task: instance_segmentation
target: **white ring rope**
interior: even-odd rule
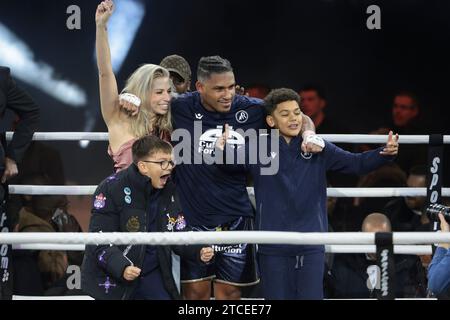
[[[39,250],[62,251],[85,251],[85,245],[75,245],[53,244],[38,243],[34,244],[27,244],[24,243],[20,244],[16,244],[12,246],[13,250]],[[326,245],[325,248],[326,253],[376,253],[376,245]],[[419,255],[432,255],[432,247],[429,245],[395,245],[394,248],[394,254]]]
[[[330,197],[390,197],[421,196],[425,197],[427,194],[427,188],[327,188],[327,195]],[[9,190],[10,194],[35,195],[92,195],[98,186],[48,186],[26,185],[10,185]],[[442,188],[442,197],[450,197],[450,188]],[[254,188],[247,188],[250,195],[254,195]]]
[[[108,133],[98,132],[36,132],[33,137],[33,141],[78,141],[82,140],[89,141],[108,141]],[[381,144],[386,143],[388,135],[349,134],[325,134],[319,135],[329,142],[338,143],[358,143]],[[399,138],[399,144],[429,144],[429,135],[401,135]],[[450,144],[450,135],[444,135],[444,144]],[[7,140],[11,140],[14,132],[7,132],[6,135]]]
[[[369,245],[375,245],[375,234],[359,232],[337,233],[309,233],[287,232],[249,231],[228,231],[224,232],[174,232],[158,233],[154,232],[148,233],[28,233],[0,233],[0,243],[13,245],[24,243],[31,244],[35,243],[59,244],[120,245],[173,245],[200,244],[205,245],[218,244],[238,244],[242,243],[263,244],[321,245],[352,245],[356,244]],[[393,243],[397,245],[429,244],[440,243],[450,243],[450,233],[430,232],[393,232]]]
[[[13,300],[21,300],[19,301],[30,300],[34,301],[37,300],[42,300],[46,301],[48,300],[52,301],[59,300],[95,300],[95,299],[89,296],[27,296],[13,295],[12,301]]]
[[[9,194],[36,195],[91,195],[96,191],[97,186],[57,186],[27,185],[9,185]]]
[[[322,138],[330,142],[337,143],[358,143],[381,144],[385,144],[388,138],[388,135],[378,135],[356,134],[319,134]],[[399,135],[399,144],[429,144],[429,135]],[[450,135],[444,135],[443,140],[444,144],[450,144]]]
[[[328,253],[376,253],[376,245],[325,245],[325,251]],[[409,255],[432,255],[432,245],[396,245],[392,248],[394,249],[394,254]]]
[[[38,250],[59,251],[85,251],[85,245],[83,244],[76,245],[62,244],[56,244],[36,243],[23,243],[19,244],[16,244],[12,245],[12,249],[15,250]]]
[[[36,132],[33,137],[34,141],[91,141],[108,141],[108,133],[98,132]],[[14,132],[6,132],[6,140],[11,140]]]

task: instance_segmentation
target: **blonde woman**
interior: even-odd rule
[[[136,116],[132,116],[119,106],[119,93],[116,79],[112,69],[111,58],[107,30],[108,21],[114,10],[114,3],[110,0],[102,2],[98,7],[96,13],[96,43],[97,61],[99,73],[101,112],[108,129],[109,137],[109,143],[108,154],[113,158],[115,171],[120,171],[128,167],[132,162],[131,148],[134,142],[141,137],[150,134],[156,135],[166,141],[170,141],[170,136],[172,129],[170,112],[171,88],[169,71],[159,66],[151,64],[146,64],[137,69],[129,78],[122,93],[129,93],[138,97],[140,101],[140,109]]]

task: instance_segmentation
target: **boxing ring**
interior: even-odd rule
[[[159,245],[202,244],[209,245],[213,243],[230,244],[248,243],[265,244],[325,245],[326,252],[333,253],[375,253],[379,244],[377,234],[357,232],[321,233],[305,233],[256,231],[238,232],[229,231],[225,232],[214,232],[142,233],[17,233],[0,232],[0,244],[7,245],[12,245],[13,250],[44,250],[83,251],[86,245],[114,244],[119,245]],[[441,197],[450,197],[450,188],[442,188],[438,180],[442,178],[442,171],[434,170],[436,163],[436,153],[429,156],[430,170],[435,176],[440,172],[441,176],[435,179],[433,175],[428,179],[430,184],[427,188],[327,188],[328,197],[396,197],[417,196],[428,197],[431,202]],[[443,242],[450,242],[450,233],[422,232],[391,232],[393,254],[404,254],[427,255],[432,254],[432,244]],[[36,195],[92,195],[97,186],[53,186],[9,185],[9,194]],[[108,133],[82,133],[56,132],[54,133],[35,133],[33,140],[40,141],[108,141]],[[332,143],[353,143],[384,144],[387,140],[387,136],[379,135],[344,135],[319,135]],[[443,144],[450,144],[450,135],[445,136],[439,135],[417,135],[415,136],[399,136],[400,152],[402,144],[429,144],[431,149],[437,147],[443,149]],[[38,299],[41,297],[25,297],[17,296],[16,299]],[[11,139],[13,133],[7,132],[7,139]],[[74,299],[74,297],[57,297],[63,299]],[[253,193],[253,188],[248,188],[249,195]],[[437,191],[438,198],[432,192]],[[440,160],[444,159],[440,153]],[[87,297],[76,297],[82,299]]]

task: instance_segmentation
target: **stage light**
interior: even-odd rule
[[[73,107],[83,107],[87,101],[86,93],[77,85],[69,80],[59,79],[55,76],[55,72],[54,68],[44,62],[36,61],[33,51],[24,41],[20,39],[11,31],[7,27],[0,23],[0,64],[12,68],[13,76],[43,91],[54,98],[64,103]]]

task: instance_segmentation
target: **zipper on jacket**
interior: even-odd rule
[[[134,264],[127,256],[127,255],[132,247],[132,245],[128,245],[130,246],[126,246],[128,247],[124,250],[123,255],[131,264],[131,266],[134,266]]]
[[[263,218],[262,209],[262,204],[263,204],[261,201],[259,208],[259,230],[262,230],[262,216]]]

